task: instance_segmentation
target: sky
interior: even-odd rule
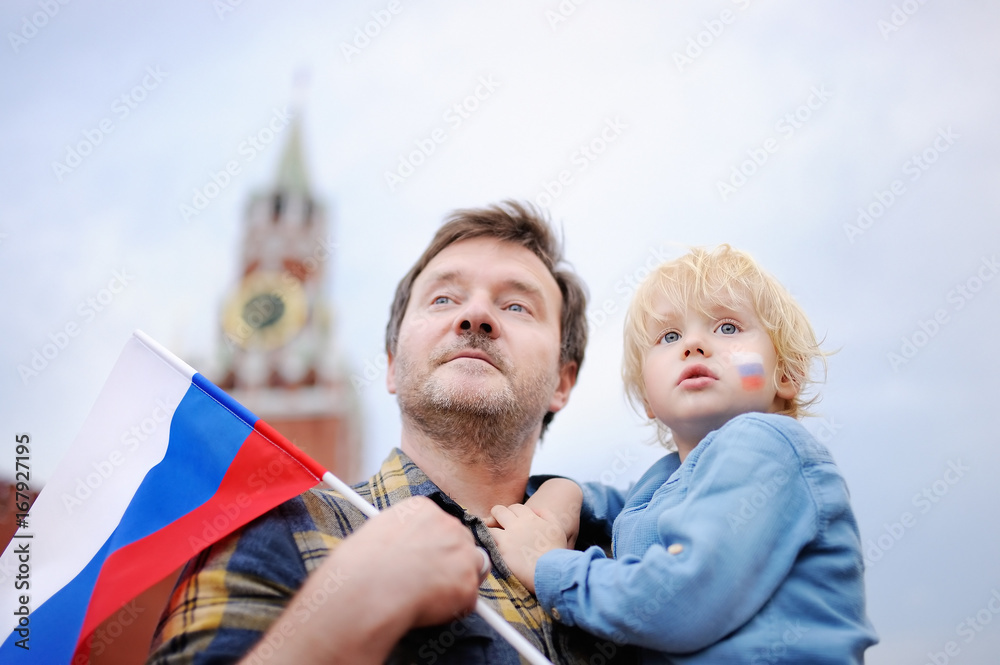
[[[211,0],[151,3],[8,0],[0,7],[2,100],[0,107],[0,279],[9,309],[0,332],[0,439],[0,472],[11,474],[15,434],[30,433],[35,481],[46,478],[72,441],[131,331],[139,327],[203,372],[216,366],[220,308],[235,285],[243,206],[274,178],[293,101],[299,94],[306,162],[314,192],[327,206],[333,255],[327,266],[327,294],[335,313],[336,345],[358,382],[366,441],[364,473],[369,475],[399,438],[398,409],[384,388],[382,339],[393,290],[449,211],[515,197],[541,205],[564,234],[567,256],[589,286],[591,337],[578,385],[539,449],[533,470],[626,487],[664,452],[624,398],[619,375],[623,313],[636,283],[655,265],[694,246],[726,242],[751,253],[794,294],[831,352],[819,413],[805,424],[828,445],[847,480],[866,552],[868,611],[882,642],[868,652],[868,663],[993,663],[1000,646],[1000,534],[990,508],[1000,499],[996,376],[1000,367],[992,326],[1000,326],[1000,133],[995,126],[1000,104],[1000,6],[983,1],[729,0],[663,3],[556,0],[492,3]]]

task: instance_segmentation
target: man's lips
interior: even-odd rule
[[[486,353],[480,350],[472,348],[466,348],[456,352],[447,358],[445,362],[449,362],[453,360],[464,359],[474,359],[483,361],[488,363],[492,366],[496,368],[497,366],[496,362]]]
[[[717,376],[706,366],[701,364],[697,364],[688,367],[682,372],[678,381],[678,385],[687,388],[699,388],[704,387],[717,380]]]

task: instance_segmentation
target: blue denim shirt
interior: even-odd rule
[[[863,651],[878,640],[865,613],[862,549],[846,486],[828,451],[791,417],[753,413],[738,416],[704,438],[681,465],[676,452],[658,460],[625,495],[593,483],[585,487],[585,511],[592,517],[613,519],[613,561],[596,547],[583,552],[553,550],[539,558],[535,576],[537,598],[555,619],[618,642],[643,646],[642,663],[825,663],[840,665],[863,662]]]

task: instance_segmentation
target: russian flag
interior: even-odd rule
[[[78,436],[40,494],[0,560],[0,662],[66,663],[87,661],[91,633],[106,618],[210,544],[278,505],[318,484],[325,470],[237,402],[138,330],[127,343]]]
[[[763,358],[760,354],[753,352],[734,352],[732,355],[732,362],[737,366],[743,389],[750,391],[759,390],[764,387],[764,373]]]

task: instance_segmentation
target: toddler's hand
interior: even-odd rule
[[[571,547],[564,529],[556,519],[549,514],[548,520],[537,514],[531,509],[522,504],[513,504],[508,507],[497,505],[492,508],[491,513],[502,528],[490,528],[491,532],[505,561],[512,572],[528,590],[534,593],[534,573],[538,558],[548,550]]]

